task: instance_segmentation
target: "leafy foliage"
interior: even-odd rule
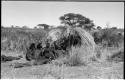
[[[61,23],[69,26],[76,27],[84,27],[82,28],[86,29],[90,30],[94,25],[93,21],[88,18],[87,19],[84,15],[83,17],[81,14],[67,13],[69,14],[65,14],[59,18],[61,21]]]
[[[102,44],[103,46],[107,46],[111,47],[116,46],[116,47],[120,46],[120,44],[124,43],[124,36],[122,34],[123,31],[122,31],[118,29],[108,28],[104,29],[98,31],[94,33],[93,34],[94,39],[97,44]]]
[[[38,28],[44,27],[45,30],[49,29],[50,26],[46,24],[40,24],[36,25],[40,27]]]

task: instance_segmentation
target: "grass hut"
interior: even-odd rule
[[[73,28],[70,27],[66,28],[59,28],[51,30],[48,34],[48,39],[51,39],[51,44],[55,43],[53,42],[57,43],[58,46],[62,46],[62,44],[59,43],[63,43],[63,46],[65,45],[66,49],[67,51],[68,49],[68,55],[69,53],[68,60],[69,62],[70,60],[69,64],[70,63],[73,65],[79,64],[80,61],[80,63],[83,62],[81,63],[85,62],[89,62],[87,61],[91,58],[90,57],[94,56],[95,44],[93,37],[87,32],[83,29],[79,27]]]

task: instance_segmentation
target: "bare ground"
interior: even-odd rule
[[[24,59],[20,59],[22,60],[17,60],[9,62],[1,63],[1,78],[4,79],[47,79],[47,78],[51,79],[55,78],[53,79],[61,79],[59,78],[64,79],[123,79],[123,68],[124,70],[123,66],[123,62],[116,63],[112,62],[105,62],[107,61],[101,62],[93,62],[89,64],[86,66],[72,66],[74,67],[62,65],[61,66],[53,64],[49,64],[34,66],[18,68],[14,68],[11,66],[9,66],[13,63],[18,62],[26,62],[26,60]],[[8,53],[1,52],[3,53],[1,54],[7,54],[8,56]],[[15,56],[15,53],[12,53],[10,54]]]

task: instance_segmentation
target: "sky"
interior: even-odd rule
[[[25,25],[31,28],[39,24],[46,24],[50,25],[57,26],[61,24],[59,18],[61,16],[62,16],[67,13],[78,13],[86,17],[92,19],[96,26],[106,27],[106,23],[107,24],[114,27],[114,26],[120,28],[124,28],[124,3],[122,2],[56,2],[38,1],[2,1],[2,15],[1,13],[2,19],[2,24],[0,25],[6,26],[8,27],[12,25],[17,26],[25,26]]]

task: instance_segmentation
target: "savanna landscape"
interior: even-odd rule
[[[71,13],[67,13],[60,17],[59,19],[63,25],[59,26],[50,26],[46,24],[38,24],[39,27],[35,27],[32,29],[25,26],[23,27],[7,27],[1,26],[1,79],[123,79],[124,69],[124,65],[123,67],[124,61],[124,29],[115,27],[111,27],[107,26],[104,29],[100,26],[95,26],[93,21],[90,19],[80,14]]]

